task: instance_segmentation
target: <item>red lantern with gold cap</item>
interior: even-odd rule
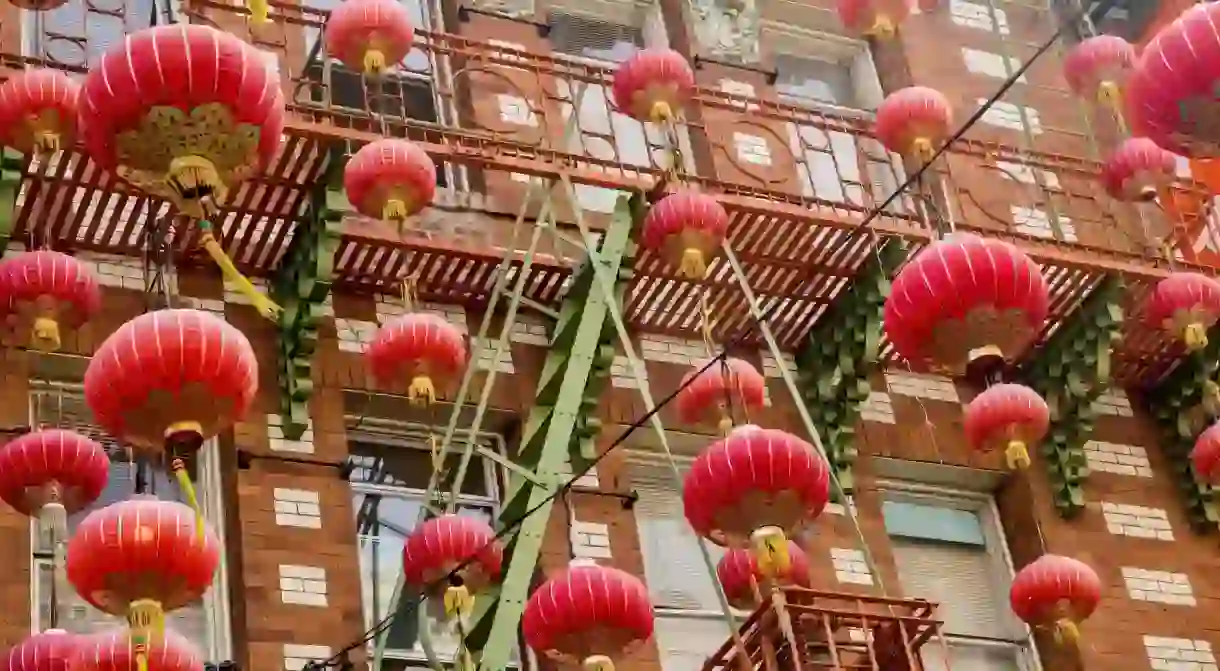
[[[915,5],[915,0],[838,0],[838,14],[845,27],[852,32],[879,39],[890,39],[896,34],[898,25],[907,19]]]
[[[408,536],[403,548],[403,576],[406,584],[431,589],[437,589],[436,583],[448,577],[450,583],[444,588],[443,604],[446,615],[452,617],[470,614],[474,596],[500,577],[503,559],[503,550],[490,526],[482,520],[462,515],[450,514],[428,519]],[[459,571],[455,580],[452,575],[455,570]]]
[[[63,330],[76,328],[88,321],[100,311],[102,299],[99,285],[91,270],[73,257],[57,252],[44,250],[22,253],[0,262],[0,294],[8,298],[9,306],[6,322],[22,342],[39,351],[58,351],[62,343]]]
[[[379,328],[365,353],[368,368],[375,380],[382,382],[410,379],[408,397],[412,403],[425,406],[435,402],[437,381],[453,377],[461,373],[467,363],[469,355],[464,335],[458,328],[441,316],[428,313],[409,313],[391,321]]]
[[[915,86],[901,89],[887,96],[876,111],[875,132],[879,141],[888,149],[908,158],[915,158],[925,163],[931,160],[935,152],[952,134],[953,113],[951,105],[946,97],[937,90],[925,87]]]
[[[766,596],[764,586],[769,580],[772,584],[808,587],[812,585],[810,575],[811,567],[805,552],[794,542],[788,541],[787,553],[790,561],[783,571],[773,576],[766,575],[760,570],[755,553],[745,549],[730,549],[717,564],[716,573],[730,604],[736,608],[749,610],[758,605],[758,596]]]
[[[13,74],[0,87],[0,143],[27,154],[51,154],[63,148],[71,148],[75,142],[80,86],[61,71],[49,69],[34,69]]]
[[[54,532],[56,541],[67,541],[67,516],[77,512],[96,501],[105,488],[109,478],[110,460],[102,446],[95,441],[76,432],[59,429],[47,429],[19,436],[0,447],[0,498],[22,514],[38,517],[45,532]]]
[[[829,500],[830,469],[825,459],[807,442],[789,433],[748,425],[736,429],[728,436],[713,443],[696,458],[684,481],[683,499],[685,515],[692,528],[701,536],[725,547],[752,547],[760,570],[769,575],[783,574],[791,564],[787,540],[793,533],[804,528],[821,514]]]
[[[229,33],[204,25],[176,24],[143,29],[127,36],[123,44],[106,52],[85,78],[80,95],[80,134],[91,159],[151,195],[169,200],[183,213],[198,220],[216,215],[234,186],[258,173],[273,161],[282,143],[285,110],[281,82],[275,71],[267,67],[263,52]],[[280,311],[238,271],[218,241],[211,222],[200,222],[200,243],[229,280],[266,316],[273,317]]]
[[[612,91],[615,104],[622,112],[641,122],[663,123],[673,121],[695,94],[695,80],[693,71],[684,56],[671,49],[655,48],[640,50],[617,67],[612,84]]]
[[[666,196],[650,207],[643,224],[641,243],[646,249],[659,254],[668,262],[678,266],[678,276],[694,280],[704,279],[711,259],[715,257],[727,233],[729,221],[728,214],[714,197],[691,190],[682,190]]]
[[[211,585],[220,560],[219,542],[209,528],[198,534],[195,513],[189,506],[144,495],[113,504],[89,514],[80,523],[67,548],[67,577],[83,600],[104,613],[127,617],[134,644],[148,646],[165,633],[165,613],[184,607],[201,598]]]
[[[1188,272],[1175,272],[1157,283],[1145,304],[1145,319],[1150,325],[1168,330],[1175,338],[1180,338],[1189,351],[1196,351],[1208,346],[1207,332],[1220,318],[1220,281],[1198,273]]]
[[[1025,350],[1039,334],[1049,311],[1048,288],[1039,268],[1029,257],[1008,242],[962,233],[954,233],[922,250],[898,274],[884,308],[884,323],[886,335],[899,353],[909,361],[960,371],[973,361],[1000,358],[1011,360]]]
[[[1079,625],[1093,613],[1101,599],[1101,581],[1091,567],[1073,558],[1048,554],[1040,557],[1020,570],[1014,578],[1010,592],[1010,603],[1014,614],[1033,627],[1051,627],[1057,642],[1073,645],[1079,640]]]
[[[732,409],[737,408],[749,411],[764,408],[766,396],[766,383],[764,378],[752,364],[739,358],[729,357],[700,372],[706,364],[700,365],[683,377],[681,388],[675,401],[682,422],[690,424],[699,424],[710,421],[717,423],[722,434],[727,435],[733,428]]]
[[[183,635],[169,629],[142,639],[127,630],[116,629],[111,631],[83,637],[79,644],[80,650],[72,667],[72,671],[203,671],[203,656]]]
[[[550,579],[533,592],[526,605],[522,620],[522,632],[527,644],[537,652],[562,661],[580,663],[588,671],[614,671],[614,657],[651,638],[654,627],[654,613],[646,587],[639,579],[619,569],[591,564],[573,564],[560,574]]]
[[[373,76],[381,75],[386,69],[403,60],[411,51],[414,39],[414,29],[407,6],[393,0],[346,0],[332,10],[326,23],[324,37],[327,54],[339,60],[351,69]]]
[[[981,451],[1004,450],[1008,467],[1012,469],[1026,469],[1030,463],[1028,447],[1042,440],[1049,429],[1050,411],[1044,399],[1034,390],[1022,385],[1005,383],[993,385],[976,396],[966,407],[963,413],[963,428],[968,441],[974,449]]]
[[[30,636],[11,648],[5,655],[0,655],[0,671],[70,671],[81,651],[82,637],[57,629],[51,629]]]
[[[1113,198],[1123,201],[1150,201],[1156,198],[1160,190],[1170,184],[1175,178],[1177,166],[1176,155],[1164,149],[1148,138],[1127,138],[1107,156],[1102,166],[1101,179],[1106,192]]]
[[[199,449],[203,442],[227,428],[248,411],[258,389],[258,362],[248,340],[238,329],[209,313],[187,309],[170,309],[146,313],[121,325],[96,351],[85,373],[84,396],[98,424],[113,436],[142,451],[165,452],[177,481],[193,508],[198,511],[198,503],[182,458]]]
[[[1197,438],[1190,454],[1191,463],[1197,478],[1204,482],[1215,485],[1220,483],[1220,422],[1212,425]]]
[[[1096,101],[1116,113],[1122,113],[1122,89],[1135,65],[1137,57],[1135,47],[1124,39],[1114,35],[1098,35],[1086,39],[1073,46],[1064,59],[1064,75],[1071,90],[1080,97]]]
[[[398,223],[400,229],[407,218],[418,213],[431,204],[436,192],[437,182],[436,167],[429,155],[414,143],[402,139],[388,138],[375,141],[362,147],[345,166],[344,185],[346,195],[357,211],[366,216]]]

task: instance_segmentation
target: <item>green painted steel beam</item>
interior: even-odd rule
[[[517,463],[533,470],[534,477],[511,476],[507,496],[499,520],[502,527],[524,519],[507,541],[503,583],[479,597],[466,642],[469,649],[479,652],[479,669],[486,671],[506,669],[517,644],[520,620],[534,576],[555,493],[567,480],[573,448],[579,453],[591,451],[592,439],[601,425],[588,421],[596,408],[596,398],[608,375],[613,356],[612,331],[606,328],[610,311],[616,308],[604,294],[590,291],[595,264],[621,283],[632,250],[633,202],[625,197],[620,200],[597,255],[576,272],[564,301],[538,388],[536,402],[526,421],[518,450]]]
[[[1050,431],[1041,446],[1056,508],[1061,516],[1071,519],[1085,507],[1083,484],[1088,475],[1084,446],[1093,430],[1095,417],[1094,403],[1110,384],[1112,347],[1121,337],[1123,287],[1119,278],[1106,276],[1041,348],[1034,359],[1023,368],[1022,375],[1029,385],[1043,396],[1051,411]]]

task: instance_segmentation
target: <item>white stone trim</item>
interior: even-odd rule
[[[960,403],[960,399],[954,381],[948,377],[936,375],[904,372],[886,372],[884,376],[888,390],[891,395],[900,395],[945,402]]]
[[[312,419],[307,419],[307,428],[299,440],[286,440],[283,430],[283,416],[278,414],[266,414],[266,423],[270,449],[275,452],[282,452],[308,454],[314,454],[314,436]]]
[[[1087,442],[1084,447],[1087,463],[1090,469],[1094,471],[1148,478],[1152,478],[1152,472],[1145,448],[1137,446],[1112,443],[1101,441],[1092,440]]]
[[[322,528],[322,524],[319,494],[315,491],[284,488],[273,488],[273,503],[277,525],[303,528],[318,529]]]
[[[863,551],[857,549],[833,547],[829,550],[836,577],[842,583],[864,585],[873,585],[874,581]]]
[[[570,526],[570,538],[572,553],[575,558],[582,559],[612,559],[608,524],[585,522],[573,520]]]
[[[1149,539],[1170,541],[1175,540],[1166,510],[1133,505],[1104,502],[1102,504],[1103,515],[1109,532],[1113,534]]]
[[[1217,664],[1209,641],[1146,635],[1143,638],[1147,656],[1154,671],[1217,671]]]
[[[326,661],[331,655],[331,647],[317,645],[283,644],[283,671],[301,671],[310,661]]]
[[[1159,602],[1174,605],[1195,606],[1196,602],[1188,575],[1184,573],[1176,573],[1129,567],[1122,567],[1121,572],[1129,595],[1133,600]]]
[[[327,581],[325,569],[318,567],[297,565],[281,564],[279,568],[279,587],[282,603],[307,606],[320,607],[328,607],[327,590]]]

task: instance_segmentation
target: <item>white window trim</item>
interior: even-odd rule
[[[768,19],[763,19],[760,28],[760,39],[766,44],[770,52],[796,58],[821,60],[839,64],[849,69],[853,83],[853,92],[858,98],[859,107],[848,107],[804,100],[798,102],[803,105],[847,115],[871,117],[872,111],[882,101],[884,94],[879,81],[879,76],[867,42],[835,33],[812,29]]]
[[[431,435],[443,436],[444,427],[435,427],[380,418],[361,417],[346,415],[345,421],[360,421],[367,429],[348,429],[347,440],[352,442],[426,451],[423,442]],[[488,489],[488,495],[458,494],[455,505],[467,505],[487,508],[495,519],[501,512],[501,495],[500,478],[509,474],[491,460],[474,454],[481,463]],[[422,501],[426,493],[425,489],[391,485],[350,482],[352,493],[375,494],[385,497]],[[427,658],[422,652],[387,647],[384,651],[384,658],[412,662],[426,662]],[[502,435],[480,431],[474,435],[477,441],[493,444],[492,450],[504,457],[508,454]],[[450,443],[450,454],[460,454],[470,436],[469,431],[457,430]],[[366,614],[365,595],[361,594],[362,617]],[[367,645],[370,652],[376,647],[375,639]],[[359,534],[356,538],[358,553],[361,549]],[[530,656],[523,653],[523,659],[530,660]],[[388,432],[382,434],[378,429]]]
[[[207,625],[208,645],[199,651],[210,661],[232,660],[232,635],[227,558],[226,528],[223,501],[223,480],[219,464],[219,442],[214,438],[206,441],[199,453],[196,488],[201,511],[216,535],[221,547],[219,566],[211,588],[203,599],[204,618]],[[41,600],[40,571],[52,565],[50,560],[36,557],[34,551],[38,540],[36,520],[30,519],[31,633],[41,632]],[[81,394],[84,386],[79,384],[31,380],[30,391],[51,390]],[[29,403],[30,426],[36,426],[35,406]]]
[[[973,512],[979,515],[989,553],[995,562],[995,568],[1006,572],[1009,577],[1015,574],[1015,569],[998,509],[993,494],[985,491],[952,488],[904,480],[878,479],[874,485],[883,492],[883,499],[942,507],[952,507]],[[1019,627],[1025,637],[1021,640],[1011,640],[956,636],[941,633],[946,643],[967,646],[1014,649],[1021,671],[1043,671],[1032,631],[1027,625],[1017,623],[1015,616],[1010,616],[1014,627]],[[996,590],[1002,596],[1005,590]],[[997,554],[991,547],[1000,549]],[[1001,600],[1001,607],[1008,601]]]

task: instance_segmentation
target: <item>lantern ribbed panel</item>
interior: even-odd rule
[[[965,408],[962,419],[964,432],[970,445],[978,450],[989,450],[1001,448],[1010,440],[1017,439],[1032,443],[1041,440],[1049,430],[1050,414],[1049,409],[1043,398],[1031,388],[1017,384],[997,384],[988,388],[975,397]]]
[[[723,406],[724,411],[731,409],[758,410],[765,406],[766,384],[765,379],[752,364],[739,358],[729,357],[700,373],[697,370],[707,364],[701,364],[683,377],[681,389],[675,400],[682,421],[690,424],[717,420]]]
[[[372,47],[384,53],[387,66],[399,63],[410,53],[414,40],[414,29],[407,5],[391,0],[347,0],[340,3],[332,10],[325,26],[324,40],[327,54],[343,62],[348,67],[359,72],[363,69],[365,53]]]
[[[101,290],[91,269],[73,257],[54,251],[41,250],[17,254],[0,262],[0,290],[9,300],[11,310],[28,316],[48,312],[71,325],[78,325],[96,315],[101,309]]]
[[[22,514],[33,515],[47,502],[47,486],[54,482],[60,489],[60,500],[69,514],[76,512],[96,501],[105,488],[109,477],[110,461],[102,446],[86,436],[67,430],[47,429],[17,437],[0,447],[0,498]]]
[[[1071,48],[1064,60],[1064,76],[1070,88],[1076,95],[1091,99],[1097,95],[1100,87],[1106,83],[1122,86],[1134,67],[1136,59],[1136,51],[1134,46],[1122,38],[1114,35],[1098,35],[1083,40]]]
[[[73,671],[135,671],[139,668],[135,646],[126,628],[83,637],[80,643],[81,650],[73,666]],[[163,635],[152,637],[147,650],[147,671],[203,671],[203,656],[183,635],[167,628]]]
[[[392,192],[401,195],[408,203],[407,216],[416,214],[432,203],[437,187],[436,167],[427,153],[414,143],[399,139],[381,139],[365,145],[346,163],[344,175],[344,188],[348,199],[360,213],[373,218],[381,218],[385,202]]]
[[[142,448],[160,448],[166,431],[176,422],[195,421],[202,426],[202,435],[208,439],[228,427],[247,412],[258,390],[258,362],[246,336],[222,319],[205,312],[186,309],[171,309],[147,313],[125,323],[96,350],[84,377],[85,398],[99,425],[115,437]]]
[[[694,246],[708,252],[714,252],[726,235],[729,221],[728,214],[714,197],[691,190],[683,190],[668,195],[650,207],[643,224],[641,243],[645,248],[663,253],[671,263],[676,263],[679,259],[670,257],[681,252],[686,246]]]
[[[481,520],[459,515],[445,515],[427,520],[411,533],[404,544],[403,557],[404,579],[408,585],[423,586],[445,577],[451,571],[468,560],[473,560],[473,565],[463,569],[467,577],[478,574],[470,587],[473,591],[499,576],[503,559],[503,552],[491,527]]]
[[[1057,555],[1046,554],[1021,569],[1014,578],[1010,592],[1010,601],[1013,612],[1022,620],[1032,625],[1046,625],[1061,617],[1069,617],[1078,622],[1088,618],[1096,608],[1101,598],[1102,582],[1090,566],[1075,559]],[[1061,612],[1057,610],[1061,601],[1067,604],[1067,612]]]
[[[1108,195],[1119,200],[1128,201],[1139,199],[1174,180],[1177,167],[1175,154],[1164,149],[1148,138],[1128,138],[1108,155],[1102,167],[1101,180]]]
[[[270,163],[281,145],[284,126],[284,105],[279,76],[267,66],[263,53],[234,35],[208,26],[180,23],[144,29],[128,35],[122,45],[108,50],[86,76],[81,91],[81,135],[91,157],[107,170],[123,165],[154,177],[165,172],[174,153],[174,147],[149,147],[147,151],[163,151],[155,159],[152,154],[139,160],[121,157],[116,137],[122,132],[138,128],[152,108],[195,108],[217,102],[231,113],[235,122],[257,129],[258,137],[252,155],[240,157],[258,170]]]
[[[1220,316],[1220,281],[1198,273],[1186,272],[1176,272],[1159,281],[1148,298],[1145,307],[1145,318],[1150,325],[1168,329],[1175,329],[1187,322],[1197,320],[1207,327],[1213,326]]]
[[[887,96],[877,109],[875,125],[875,132],[878,139],[886,148],[904,156],[914,155],[918,141],[924,141],[934,148],[942,144],[952,133],[953,115],[951,103],[940,91],[926,87],[914,86],[901,89]]]
[[[74,142],[78,111],[79,85],[62,72],[50,69],[35,69],[11,75],[0,87],[0,143],[28,154],[33,148],[33,125],[30,118],[40,118],[45,123],[50,122],[60,136],[60,141],[63,149],[70,149]]]
[[[1212,425],[1197,438],[1190,454],[1190,459],[1196,475],[1204,481],[1213,484],[1220,484],[1220,423]]]
[[[958,233],[934,243],[922,251],[902,269],[894,282],[884,309],[885,333],[899,354],[912,362],[928,362],[952,368],[964,367],[971,351],[984,346],[998,346],[1005,358],[1011,359],[1023,352],[1038,335],[1049,312],[1048,288],[1038,266],[1022,252],[1007,242]]]
[[[647,640],[654,631],[654,614],[647,590],[640,580],[622,570],[600,566],[574,566],[546,582],[533,592],[526,605],[522,620],[522,630],[526,643],[538,653],[554,653],[578,659],[597,654],[615,656],[634,643]]]
[[[469,355],[464,336],[458,328],[441,316],[429,313],[409,313],[393,320],[379,328],[365,353],[369,369],[377,381],[387,381],[408,378],[417,373],[444,376],[455,375],[461,372],[467,363]]]
[[[62,630],[48,630],[30,636],[8,650],[6,654],[0,657],[0,671],[70,671],[77,658],[81,648],[82,638],[75,634],[71,634]]]
[[[675,115],[688,103],[695,93],[695,80],[693,71],[685,58],[678,52],[668,49],[644,49],[637,52],[616,68],[612,84],[612,94],[616,105],[622,112],[640,121],[650,121],[655,103],[665,103]]]
[[[187,605],[202,597],[211,585],[220,560],[219,542],[209,527],[200,534],[195,511],[183,504],[141,495],[92,512],[81,521],[67,547],[67,577],[83,600],[104,612],[123,615],[132,601],[149,598],[158,601],[167,612]]]
[[[1220,3],[1198,3],[1184,12],[1173,23],[1160,30],[1144,47],[1128,80],[1125,97],[1127,116],[1134,135],[1149,137],[1165,148],[1176,153],[1199,158],[1217,156],[1220,128],[1217,124],[1217,113],[1220,109],[1216,102],[1214,92],[1220,79]]]
[[[723,587],[731,605],[744,610],[752,610],[757,605],[754,594],[753,580],[762,585],[764,579],[757,566],[757,561],[753,552],[749,549],[729,549],[717,564],[716,572],[718,579]],[[777,582],[783,585],[791,585],[805,587],[811,586],[810,572],[811,568],[807,555],[796,543],[788,540],[788,551],[790,559],[789,571],[778,577]],[[767,593],[763,590],[764,599]]]
[[[683,496],[685,516],[697,534],[722,545],[742,546],[753,531],[764,526],[778,526],[789,534],[820,516],[829,500],[829,466],[810,444],[789,433],[745,425],[734,430],[729,436],[713,443],[699,454],[685,478]]]

